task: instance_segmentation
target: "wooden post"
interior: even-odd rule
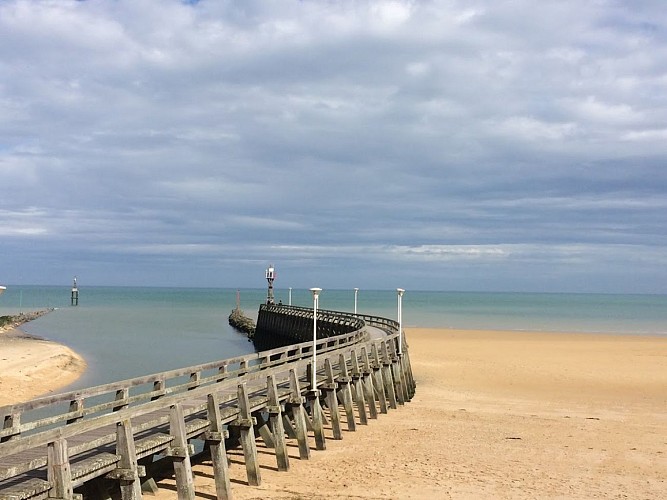
[[[273,375],[267,376],[267,385],[268,405],[267,410],[269,414],[269,423],[274,438],[277,466],[280,471],[289,471],[289,459],[285,441],[285,432],[282,419],[282,407],[279,400],[276,382]]]
[[[388,354],[386,342],[383,341],[381,344],[382,354],[382,367],[384,383],[387,396],[388,396],[390,408],[395,409],[397,408],[397,404],[396,395],[394,388],[394,384],[393,379],[391,372],[391,361]]]
[[[335,382],[335,378],[332,366],[329,358],[325,358],[326,383],[321,387],[325,393],[325,400],[329,409],[333,435],[333,439],[340,440],[343,438],[337,397],[336,392],[338,384]]]
[[[380,408],[380,412],[384,414],[388,413],[387,398],[385,390],[385,384],[383,379],[382,366],[380,361],[376,344],[372,344],[372,349],[373,365],[372,363],[373,375],[373,384],[374,388],[377,393],[377,397]]]
[[[176,482],[177,492],[177,496],[179,500],[194,500],[195,494],[192,470],[189,449],[186,432],[183,410],[181,404],[171,405],[170,414],[170,434],[175,437],[168,451],[169,455],[173,458],[173,464]]]
[[[156,400],[163,396],[163,390],[164,392],[166,386],[165,381],[164,379],[160,379],[153,382],[153,392],[157,392],[158,394],[151,397],[152,401]]]
[[[391,361],[391,366],[392,376],[394,383],[394,389],[396,394],[397,400],[400,405],[404,405],[407,399],[407,392],[405,382],[401,368],[399,356],[396,350],[396,346],[394,342],[390,342],[388,357]]]
[[[319,400],[320,394],[320,390],[308,391],[306,398],[309,402],[311,410],[311,421],[317,450],[326,450],[326,443],[324,431],[324,417],[322,408]]]
[[[218,401],[218,396],[210,393],[207,397],[207,416],[209,423],[209,430],[204,436],[209,447],[214,475],[216,494],[217,499],[228,500],[232,498],[231,488],[225,444],[225,438],[228,437],[228,432],[224,430],[221,421],[220,407]]]
[[[69,405],[69,413],[74,413],[75,415],[67,420],[67,425],[78,421],[82,419],[83,417],[84,400],[82,398],[78,398],[71,401]]]
[[[239,415],[234,424],[239,427],[241,435],[241,442],[244,453],[248,484],[252,486],[259,486],[261,483],[261,476],[258,462],[254,431],[254,422],[250,410],[250,406],[245,382],[238,385],[238,401]]]
[[[47,474],[48,482],[52,485],[48,493],[48,498],[65,499],[69,499],[73,498],[73,492],[71,470],[68,455],[67,442],[64,438],[60,438],[55,441],[48,444],[47,455]]]
[[[357,355],[354,349],[351,351],[352,373],[352,377],[354,390],[353,393],[355,401],[356,402],[359,416],[360,425],[368,425],[368,418],[362,380],[361,372]]]
[[[362,346],[361,350],[362,368],[363,371],[362,376],[362,383],[367,403],[368,403],[369,415],[371,419],[377,419],[378,413],[376,402],[375,391],[373,382],[373,371],[371,367],[366,347]]]
[[[310,459],[310,449],[307,440],[307,434],[305,412],[303,405],[304,399],[301,395],[298,378],[294,369],[289,371],[290,385],[290,397],[286,404],[290,409],[294,423],[295,431],[298,444],[300,459]]]
[[[4,416],[3,425],[3,430],[11,429],[13,434],[1,438],[0,443],[16,439],[20,437],[20,421],[21,413],[12,413]]]
[[[347,366],[344,354],[339,354],[339,375],[337,379],[339,387],[338,395],[342,403],[346,413],[347,425],[349,431],[356,431],[356,424],[354,418],[354,414],[351,387],[351,379],[348,374]]]
[[[117,469],[110,473],[113,478],[119,480],[120,484],[121,496],[123,500],[138,500],[142,498],[142,492],[141,483],[139,479],[139,471],[134,440],[131,423],[129,419],[117,423],[116,432],[117,437],[116,442],[116,454],[120,456],[120,460],[117,465]]]
[[[406,348],[403,353],[403,362],[407,376],[407,380],[409,381],[409,394],[411,398],[414,396],[416,388],[416,383],[413,375],[409,353],[409,352]]]
[[[128,407],[127,401],[129,397],[129,388],[123,388],[116,391],[115,400],[117,404],[113,406],[113,412],[118,411],[124,409]]]

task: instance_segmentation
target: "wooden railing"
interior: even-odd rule
[[[397,324],[389,320],[366,315],[353,318],[363,327],[349,333],[317,340],[316,386],[312,388],[312,342],[307,342],[277,349],[41,398],[0,408],[3,425],[0,435],[0,499],[35,498],[75,498],[74,490],[103,477],[119,480],[123,498],[141,498],[141,485],[153,481],[146,467],[159,453],[172,459],[181,498],[189,498],[193,490],[189,456],[193,453],[188,441],[195,437],[207,441],[214,464],[214,473],[220,499],[230,492],[225,459],[225,437],[229,432],[238,437],[244,449],[249,484],[259,484],[259,469],[253,456],[255,426],[266,441],[272,441],[280,469],[285,471],[287,458],[283,440],[286,433],[298,440],[301,458],[308,458],[306,419],[312,429],[318,450],[324,448],[323,415],[320,400],[326,404],[335,439],[342,438],[338,408],[340,403],[347,414],[348,426],[354,426],[353,400],[362,422],[377,416],[377,405],[381,413],[409,400],[415,390],[406,347],[402,357],[397,354]],[[379,340],[370,340],[366,325],[385,330],[386,336]],[[341,312],[341,321],[350,323],[350,315]],[[304,396],[308,401],[309,416],[305,411]]]

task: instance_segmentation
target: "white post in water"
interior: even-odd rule
[[[311,390],[317,390],[316,381],[316,354],[317,332],[317,313],[318,307],[319,293],[323,290],[320,288],[311,288],[310,290],[313,295],[313,334],[312,357]]]
[[[398,353],[400,357],[402,354],[402,297],[405,291],[405,289],[397,288],[398,309],[397,313],[399,326],[399,340]]]
[[[292,287],[289,287],[288,301],[288,305],[292,306]]]
[[[357,312],[357,299],[359,288],[354,288],[354,313],[356,316]]]

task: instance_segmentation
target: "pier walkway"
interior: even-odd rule
[[[239,357],[36,399],[20,404],[0,407],[0,500],[39,499],[137,499],[156,489],[155,474],[166,465],[173,469],[179,499],[195,498],[191,459],[196,454],[210,454],[218,499],[232,498],[226,450],[239,445],[243,450],[248,485],[260,485],[261,477],[255,440],[260,439],[274,451],[279,471],[290,469],[285,440],[296,440],[300,460],[310,458],[309,440],[314,440],[316,450],[325,450],[324,425],[331,427],[334,439],[342,439],[343,418],[349,431],[410,400],[416,390],[405,338],[399,335],[397,323],[386,318],[318,310],[318,338],[315,353],[310,341]],[[293,307],[293,314],[301,321],[307,310]],[[284,305],[279,314],[290,314],[289,307]],[[316,377],[312,376],[314,353],[316,358]]]

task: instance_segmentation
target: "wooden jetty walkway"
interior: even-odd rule
[[[349,431],[410,400],[416,390],[405,338],[399,335],[397,322],[383,318],[330,311],[318,311],[317,367],[314,388],[312,374],[313,342],[306,342],[243,356],[36,399],[20,404],[0,407],[0,500],[39,499],[137,499],[157,488],[154,477],[159,465],[169,464],[173,469],[179,499],[195,499],[191,459],[196,453],[210,453],[217,498],[232,498],[226,451],[229,446],[242,446],[248,485],[260,485],[261,475],[257,459],[256,439],[262,439],[268,448],[274,449],[278,470],[287,471],[289,467],[286,439],[297,440],[300,460],[310,458],[309,438],[318,450],[326,449],[324,425],[331,426],[334,439],[342,439],[343,414]],[[312,309],[281,306],[279,313],[303,320]],[[398,349],[399,338],[403,339],[402,350]]]

